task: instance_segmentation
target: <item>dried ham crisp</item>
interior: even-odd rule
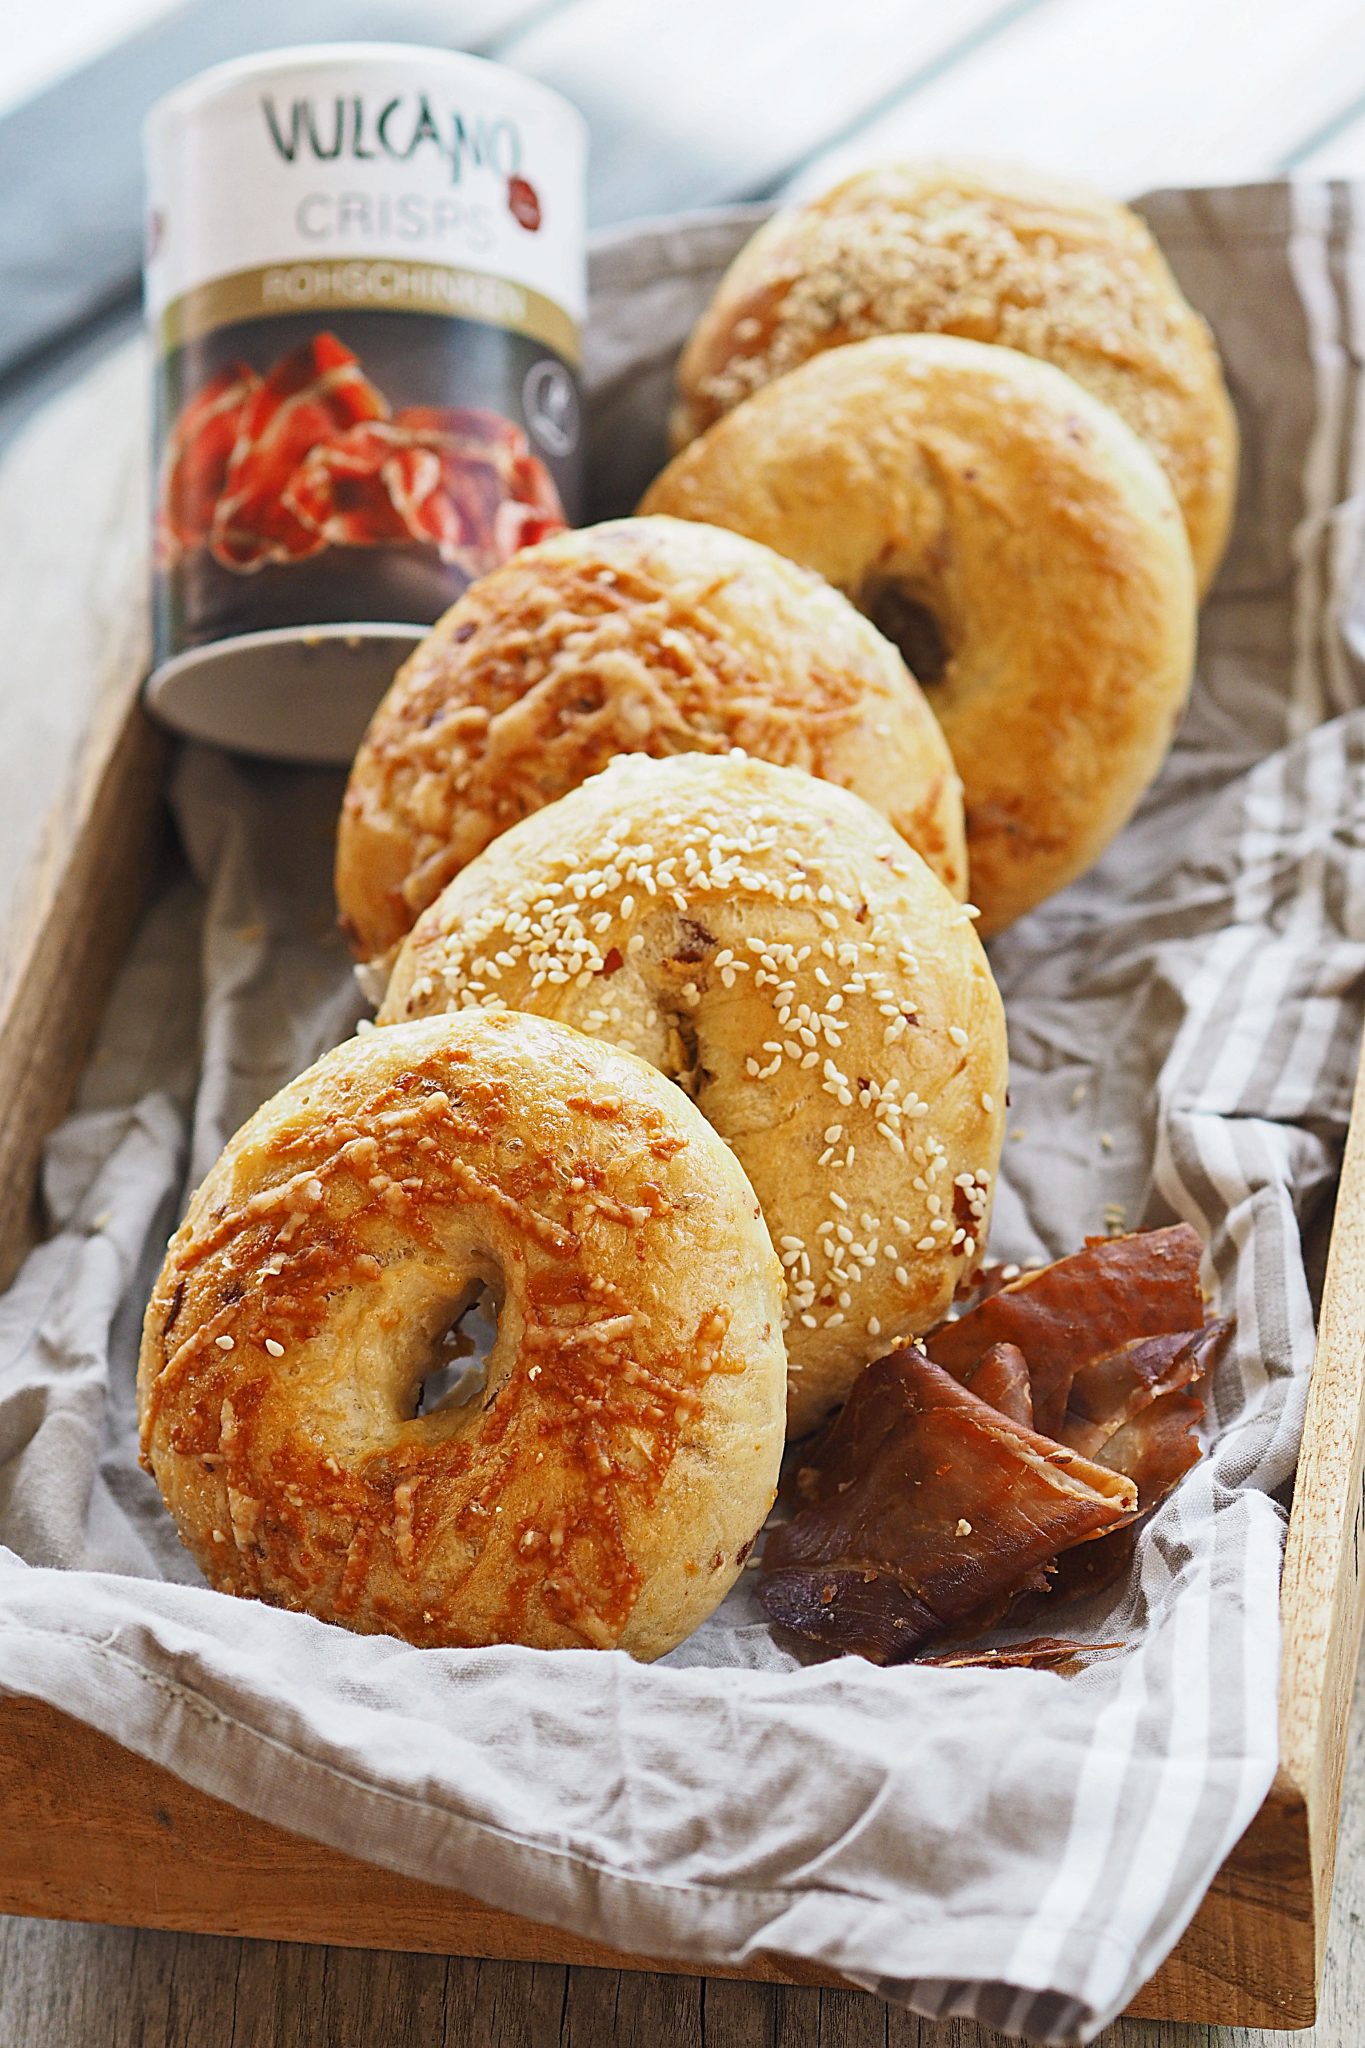
[[[962,1386],[914,1345],[867,1367],[819,1447],[818,1459],[799,1476],[803,1510],[770,1534],[764,1554],[759,1593],[769,1617],[814,1639],[883,1662],[895,1661],[1030,1585],[1062,1549],[1121,1527],[1137,1510],[1137,1490],[1131,1481],[1018,1424]]]
[[[759,1591],[769,1617],[823,1645],[895,1662],[942,1637],[956,1645],[996,1624],[1027,1594],[1056,1599],[1100,1590],[1126,1568],[1141,1524],[1201,1454],[1196,1430],[1204,1405],[1193,1389],[1209,1368],[1228,1324],[1205,1321],[1196,1232],[1181,1227],[1089,1242],[1083,1251],[990,1292],[956,1320],[866,1370],[798,1477],[799,1512],[769,1536]],[[954,1647],[928,1662],[1057,1667],[1078,1649],[1055,1637],[972,1654]]]
[[[961,1374],[962,1381],[972,1392],[1017,1423],[1032,1428],[1034,1421],[1032,1392],[1027,1360],[1017,1345],[1002,1342],[990,1346],[976,1363]],[[1071,1447],[1084,1452],[1086,1445],[1076,1444]]]
[[[951,1651],[924,1656],[916,1661],[927,1665],[950,1669],[975,1668],[1017,1668],[1058,1669],[1083,1657],[1121,1648],[1118,1642],[1088,1644],[1064,1638],[1037,1637],[1019,1643],[992,1649]]]
[[[1050,1588],[1050,1600],[1090,1596],[1113,1584],[1128,1569],[1142,1524],[1203,1453],[1195,1431],[1205,1412],[1202,1399],[1187,1390],[1164,1393],[1116,1432],[1098,1455],[1100,1461],[1131,1476],[1138,1488],[1140,1511],[1131,1525],[1080,1551],[1073,1551],[1060,1558]],[[1214,1345],[1228,1326],[1211,1324]],[[1212,1345],[1202,1355],[1206,1360]]]
[[[1194,1332],[1203,1326],[1205,1307],[1199,1280],[1200,1239],[1191,1226],[1183,1225],[1088,1243],[1082,1252],[1022,1276],[930,1335],[925,1347],[934,1360],[958,1375],[995,1342],[1015,1343],[1028,1360],[1036,1428],[1052,1436],[1062,1428],[1072,1383],[1077,1374],[1138,1338]]]

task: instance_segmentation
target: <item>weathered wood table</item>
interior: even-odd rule
[[[1253,179],[1286,173],[1365,176],[1365,10],[1358,0],[952,0],[688,0],[454,0],[426,8],[427,34],[540,74],[577,101],[592,125],[591,212],[598,224],[683,207],[812,190],[859,162],[899,152],[975,153],[1030,160],[1126,194],[1159,184]],[[680,2048],[985,2048],[1001,2039],[971,2025],[918,2022],[853,1993],[0,1920],[0,2048],[560,2048],[651,2041]],[[0,320],[0,432],[14,427],[42,394],[91,360],[135,319],[136,126],[145,102],[168,83],[233,50],[339,34],[418,34],[422,0],[319,6],[312,0],[235,0],[231,11],[197,0],[0,123],[0,272],[10,313]],[[0,692],[0,858],[6,878],[33,876],[44,858],[38,828],[66,775],[90,708],[71,691],[29,689],[45,623],[62,620],[63,592],[22,590],[9,582],[8,687]],[[1364,2038],[1365,1705],[1357,1706],[1322,2013],[1305,2043],[1352,2048]],[[1102,2037],[1109,2048],[1172,2048],[1188,2036],[1209,2048],[1246,2048],[1286,2037],[1124,2020]],[[0,982],[24,955],[26,903],[11,881],[0,905]],[[65,278],[39,234],[46,219],[75,209]],[[54,511],[0,506],[0,540],[21,544],[20,526]],[[74,129],[87,137],[74,174],[43,140]],[[93,210],[82,236],[82,192]]]

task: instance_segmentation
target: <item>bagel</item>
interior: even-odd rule
[[[581,783],[618,753],[726,752],[734,746],[852,787],[887,816],[957,895],[966,894],[960,784],[939,728],[894,648],[822,581],[737,535],[664,519],[626,520],[563,535],[523,553],[467,590],[407,662],[371,722],[350,776],[339,828],[335,882],[343,922],[362,961],[385,960],[439,890],[502,829]]]
[[[1163,758],[1188,691],[1194,651],[1195,599],[1190,557],[1177,506],[1156,463],[1122,421],[1057,369],[1010,350],[944,336],[879,338],[828,351],[760,390],[677,457],[648,490],[644,508],[734,527],[820,572],[891,631],[941,642],[939,680],[921,658],[920,671],[965,785],[970,891],[986,933],[997,931],[1087,868],[1128,818]]]
[[[743,1171],[693,1106],[645,1063],[537,1017],[464,1014],[360,1036],[329,1053],[250,1118],[208,1174],[175,1235],[146,1313],[138,1380],[143,1454],[188,1547],[213,1586],[422,1645],[618,1646],[645,1660],[667,1651],[703,1620],[731,1585],[773,1499],[784,1431],[780,1272]],[[444,1356],[440,1341],[481,1283],[502,1299],[482,1397],[418,1413],[421,1385]]]
[[[686,1089],[747,1171],[787,1274],[788,1430],[799,1435],[821,1421],[871,1358],[940,1321],[983,1247],[1005,1110],[1006,1062],[1003,1008],[970,918],[913,851],[858,797],[803,773],[740,757],[681,756],[662,762],[632,755],[499,837],[423,914],[399,954],[379,1022],[467,1007],[532,1009],[639,1053]]]
[[[892,165],[859,173],[808,204],[777,214],[740,250],[682,355],[672,428],[675,448],[683,446],[756,389],[829,347],[888,333],[940,332],[1007,346],[1060,367],[1115,410],[1147,444],[1170,479],[1186,524],[1201,591],[1211,582],[1226,545],[1236,491],[1238,434],[1211,333],[1185,300],[1146,224],[1128,208],[1085,189],[1006,167],[923,164]]]

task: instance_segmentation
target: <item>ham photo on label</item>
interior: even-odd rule
[[[218,67],[164,99],[149,118],[147,308],[155,365],[152,709],[178,729],[252,751],[295,759],[346,760],[403,654],[471,581],[577,517],[579,506],[579,330],[584,308],[583,210],[584,132],[576,112],[546,88],[474,58],[404,46],[353,45],[284,52]]]

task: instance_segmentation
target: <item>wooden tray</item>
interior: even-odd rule
[[[138,709],[146,640],[127,599],[143,583],[139,352],[129,349],[39,419],[0,468],[0,548],[10,596],[4,625],[15,687],[0,696],[0,859],[7,895],[0,913],[0,1279],[7,1279],[35,1233],[35,1182],[42,1141],[63,1113],[154,866],[165,747]],[[5,1695],[0,1698],[0,1911],[306,1941],[695,1972],[695,1966],[629,1956],[371,1866],[234,1811],[43,1703]],[[1346,1726],[1363,1611],[1359,1562],[1365,1386],[1365,1081],[1360,1084],[1347,1148],[1284,1570],[1280,1769],[1264,1806],[1224,1866],[1183,1940],[1130,2009],[1143,2017],[1276,2028],[1312,2023],[1331,1893]],[[774,1956],[725,1975],[808,1983],[838,1980]]]

